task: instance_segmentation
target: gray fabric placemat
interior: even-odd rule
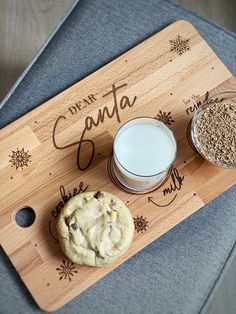
[[[126,262],[117,269],[62,308],[58,313],[176,313],[197,313],[202,309],[207,297],[215,284],[235,243],[236,235],[236,187],[233,187],[215,200],[190,217]],[[44,49],[3,103],[4,105],[0,112],[0,127],[4,126],[37,106],[145,39],[164,27],[178,19],[184,18],[192,22],[218,55],[234,74],[236,73],[236,36],[167,1],[150,1],[81,0],[58,30]],[[0,256],[0,313],[40,313],[8,259],[1,249]]]

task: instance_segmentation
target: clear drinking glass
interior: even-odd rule
[[[191,139],[194,146],[200,155],[204,158],[209,162],[215,165],[225,167],[225,168],[236,169],[236,164],[228,165],[230,164],[222,163],[216,163],[211,160],[209,160],[207,155],[203,152],[202,148],[197,131],[196,130],[196,125],[202,113],[206,108],[210,108],[213,104],[222,103],[232,103],[236,105],[236,91],[225,91],[227,92],[223,92],[212,95],[214,96],[209,97],[203,101],[203,103],[195,113],[192,120],[191,125],[190,131],[191,135]]]
[[[147,191],[153,188],[159,187],[164,180],[165,180],[169,170],[173,163],[176,157],[177,144],[174,136],[172,132],[164,123],[153,118],[145,117],[140,117],[129,121],[122,126],[118,131],[115,137],[113,145],[114,171],[116,177],[121,184],[125,187],[131,190],[136,191]],[[157,173],[154,172],[147,175],[141,175],[143,174],[133,172],[122,164],[121,160],[120,160],[118,151],[117,142],[122,133],[132,126],[138,126],[146,125],[145,126],[151,125],[156,127],[154,128],[159,128],[167,137],[170,143],[172,151],[172,155],[166,167]],[[159,146],[160,147],[151,147],[151,151],[155,150],[159,151],[163,148]],[[148,158],[143,158],[144,165],[147,162]],[[146,156],[148,156],[149,151],[146,151]],[[132,150],[132,144],[131,147]]]

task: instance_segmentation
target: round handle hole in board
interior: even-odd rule
[[[18,226],[23,227],[21,228],[26,228],[31,226],[34,223],[36,216],[35,212],[32,207],[26,206],[17,211],[15,216],[15,220]]]

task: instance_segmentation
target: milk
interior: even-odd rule
[[[132,189],[147,189],[162,182],[166,175],[170,166],[174,161],[176,153],[176,142],[173,134],[165,124],[152,118],[138,118],[132,120],[125,124],[123,126],[116,135],[113,147],[114,153],[115,173],[119,181],[124,185]]]

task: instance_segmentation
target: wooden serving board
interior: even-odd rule
[[[205,161],[191,148],[186,135],[189,122],[201,100],[208,90],[211,96],[216,92],[236,89],[236,81],[192,25],[184,20],[179,20],[115,60],[0,131],[0,243],[12,262],[40,308],[50,311],[57,309],[110,272],[120,264],[189,216],[236,182],[236,172],[216,167]],[[133,214],[135,225],[135,236],[132,245],[127,253],[114,264],[97,268],[74,265],[67,260],[59,248],[55,227],[56,217],[69,197],[83,190],[105,190],[115,194],[127,204]],[[164,185],[157,190],[145,195],[133,195],[119,189],[110,178],[110,157],[114,135],[123,123],[137,116],[152,116],[165,121],[173,131],[178,141],[177,159],[170,177]],[[31,206],[36,214],[36,219],[32,226],[24,229],[15,223],[15,213],[24,206]]]

